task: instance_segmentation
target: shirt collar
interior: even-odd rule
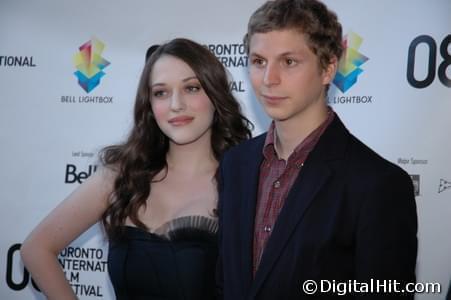
[[[314,130],[301,142],[297,145],[293,152],[290,156],[289,159],[293,156],[298,156],[299,153],[304,152],[310,152],[314,147],[322,134],[335,117],[335,113],[332,108],[328,105],[327,112],[327,117],[325,121]],[[275,142],[277,137],[276,136],[275,123],[276,122],[272,121],[268,130],[265,140],[264,146],[262,151],[265,159],[270,160],[276,158],[278,159],[279,157],[277,153],[277,147]]]

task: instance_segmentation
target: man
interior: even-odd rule
[[[257,98],[273,121],[267,133],[245,142],[226,153],[221,163],[219,208],[220,224],[220,254],[218,266],[218,289],[224,299],[306,299],[310,294],[321,299],[338,296],[336,284],[342,283],[339,293],[343,294],[343,282],[355,286],[346,289],[345,299],[406,297],[412,299],[414,294],[397,293],[406,283],[415,282],[415,269],[417,250],[417,214],[412,182],[403,170],[382,158],[349,133],[339,118],[326,103],[327,89],[334,77],[342,50],[342,30],[335,14],[318,0],[276,0],[265,3],[251,16],[245,40],[249,57],[249,76]],[[369,285],[373,279],[373,294]]]

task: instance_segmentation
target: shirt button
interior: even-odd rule
[[[264,231],[268,233],[271,232],[271,226],[264,226]]]
[[[279,188],[281,184],[280,181],[276,181],[274,184],[275,189],[276,188]]]
[[[297,163],[296,166],[299,170],[300,169],[303,167],[304,163]]]

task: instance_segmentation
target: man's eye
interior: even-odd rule
[[[252,64],[258,66],[264,66],[265,62],[263,59],[259,58],[255,58],[252,60]]]
[[[285,64],[288,66],[292,66],[296,64],[296,61],[294,59],[288,58],[285,60]]]

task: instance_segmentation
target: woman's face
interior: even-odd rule
[[[162,55],[155,63],[152,70],[150,78],[150,100],[153,113],[157,123],[164,134],[169,138],[170,142],[180,145],[190,144],[204,138],[210,139],[211,135],[211,126],[213,122],[214,112],[214,107],[201,85],[194,72],[185,62],[173,56],[167,55]]]

